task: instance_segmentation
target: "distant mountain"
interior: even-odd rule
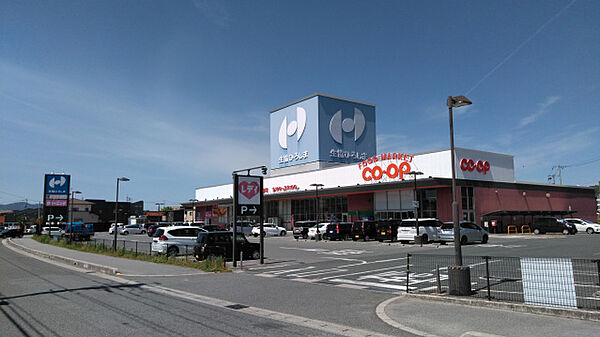
[[[26,208],[26,205],[28,209],[33,208],[37,208],[38,204],[27,203],[23,202],[16,202],[18,203],[4,204],[0,204],[0,211],[9,210],[22,210]]]

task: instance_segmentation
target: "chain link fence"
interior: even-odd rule
[[[165,243],[162,251],[152,251],[152,242],[148,242],[129,240],[117,240],[117,249],[122,249],[133,253],[136,255],[140,254],[155,255],[165,255],[168,257],[182,257],[188,259],[194,259],[194,246],[192,245],[171,244]],[[94,238],[87,243],[96,247],[102,247],[106,249],[112,249],[114,240],[112,239],[98,239]]]
[[[470,267],[470,275],[472,296],[490,300],[505,301],[566,308],[600,310],[600,260],[557,258],[530,258],[508,257],[472,256],[463,256],[463,265]],[[406,283],[406,292],[435,293],[448,293],[448,267],[455,265],[454,255],[407,254]]]

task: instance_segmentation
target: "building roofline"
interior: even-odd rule
[[[269,111],[271,113],[275,112],[290,106],[309,99],[319,96],[350,102],[365,105],[371,106],[375,107],[377,105],[370,103],[362,102],[357,100],[349,99],[337,96],[330,95],[318,92],[315,93],[310,95],[299,99],[287,104],[281,106],[276,108]]]

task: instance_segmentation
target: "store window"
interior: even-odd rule
[[[274,201],[266,201],[265,204],[265,215],[267,218],[272,217],[278,217],[279,215],[278,210],[278,206],[279,202],[276,200]]]
[[[473,187],[461,187],[462,214],[463,221],[468,221],[475,222],[475,213],[474,192]]]
[[[334,197],[319,197],[319,205],[317,209],[315,198],[307,199],[297,199],[291,200],[291,213],[294,217],[294,221],[309,220],[316,220],[317,218],[322,221],[329,221],[333,220],[338,221],[343,219],[343,214],[348,212],[347,209],[347,196],[338,196]]]
[[[420,206],[419,211],[419,217],[424,218],[437,218],[437,189],[426,189],[424,190],[419,190],[418,197],[419,202]]]

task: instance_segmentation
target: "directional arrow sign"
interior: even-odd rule
[[[241,205],[240,208],[241,214],[239,215],[256,215],[258,210],[259,209],[254,206],[250,207]]]

